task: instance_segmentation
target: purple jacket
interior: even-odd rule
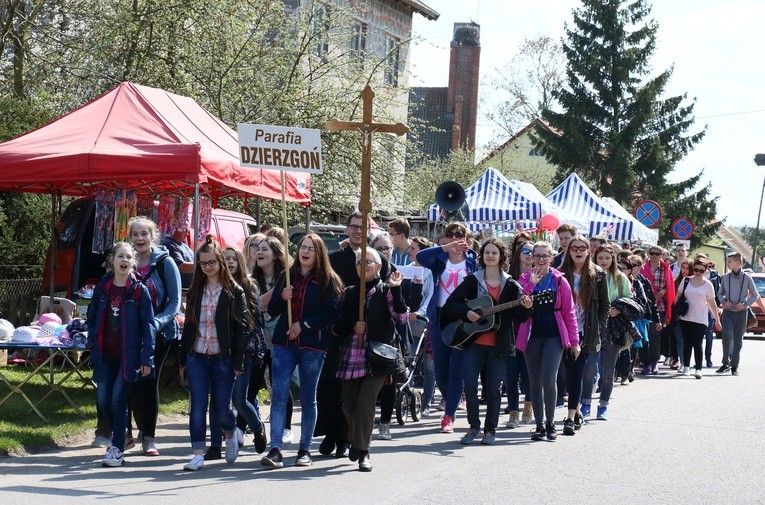
[[[579,344],[579,340],[574,302],[571,287],[560,271],[551,268],[555,280],[557,295],[554,312],[563,348],[567,349]],[[516,348],[525,352],[531,332],[533,318],[529,318],[525,322],[521,323],[517,337]],[[531,269],[520,276],[519,282],[525,295],[532,295],[535,285],[530,281]]]

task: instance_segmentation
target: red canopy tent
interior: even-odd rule
[[[34,192],[78,196],[91,195],[95,186],[117,189],[133,189],[138,192],[192,194],[197,183],[200,190],[216,199],[220,196],[258,196],[273,199],[281,199],[280,172],[239,167],[237,133],[190,98],[170,93],[164,90],[123,82],[113,90],[48,124],[9,141],[0,144],[0,191]],[[286,173],[286,200],[306,205],[310,204],[310,180],[307,174]]]

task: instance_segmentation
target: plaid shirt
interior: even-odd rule
[[[201,302],[201,311],[199,319],[199,325],[198,334],[195,340],[193,348],[194,352],[201,354],[215,355],[221,352],[215,321],[215,314],[221,292],[223,288],[221,284],[211,289],[207,286],[205,287]]]
[[[370,368],[367,362],[365,353],[366,347],[365,345],[360,348],[358,344],[360,338],[366,338],[366,333],[363,337],[354,333],[351,337],[346,339],[341,350],[341,356],[336,377],[342,380],[349,380],[363,377],[371,374]],[[392,291],[388,290],[386,296],[388,311],[395,324],[402,324],[408,321],[408,311],[401,314],[395,312],[393,305],[393,298]],[[366,299],[367,308],[372,297],[377,291],[377,285],[367,292]]]
[[[660,262],[656,269],[652,269],[654,294],[656,294],[656,300],[658,311],[662,313],[666,313],[666,306],[665,297],[659,297],[658,292],[663,290],[666,291],[667,285],[667,281],[665,278],[665,273],[663,265]]]

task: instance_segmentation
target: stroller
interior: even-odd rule
[[[396,393],[395,408],[398,425],[405,425],[409,416],[415,422],[419,421],[422,408],[422,395],[421,388],[423,383],[422,364],[426,350],[426,340],[428,319],[419,315],[416,320],[410,325],[412,338],[409,347],[410,352],[405,360],[406,374],[399,375],[396,379]]]

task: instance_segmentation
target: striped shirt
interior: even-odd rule
[[[215,314],[220,296],[223,288],[221,284],[211,288],[209,285],[205,286],[201,302],[201,310],[199,318],[198,334],[194,343],[194,352],[201,354],[206,354],[211,355],[220,354],[221,350],[215,323]]]

